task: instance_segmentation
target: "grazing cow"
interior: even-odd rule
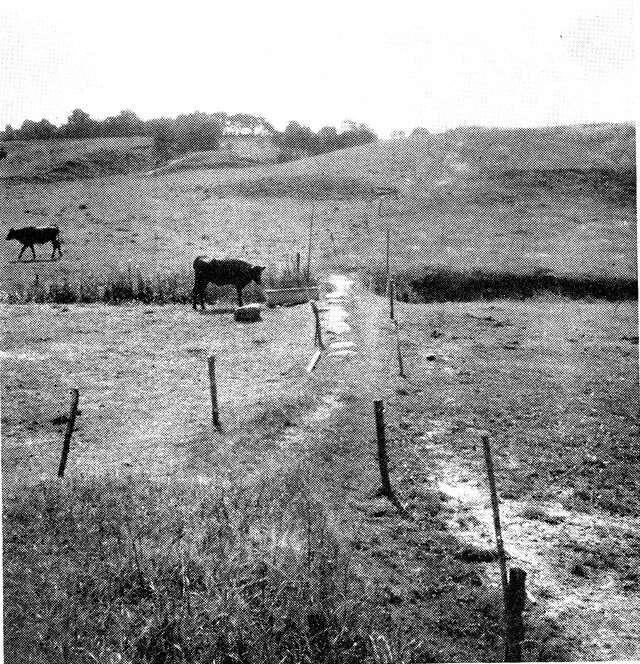
[[[34,248],[34,244],[45,244],[51,241],[53,248],[51,260],[55,259],[56,250],[61,258],[61,247],[59,237],[59,228],[53,225],[37,227],[29,226],[19,229],[10,229],[6,239],[10,240],[14,239],[20,242],[23,246],[17,259],[20,260],[25,250],[30,246],[33,256],[33,260],[37,260]]]
[[[261,284],[261,276],[265,267],[251,265],[245,261],[234,259],[218,259],[199,256],[194,261],[193,265],[195,273],[195,278],[193,294],[193,308],[197,310],[197,300],[200,300],[201,309],[205,310],[204,296],[207,285],[211,283],[218,286],[231,284],[235,286],[237,290],[239,307],[243,307],[242,290],[252,281],[259,285]]]

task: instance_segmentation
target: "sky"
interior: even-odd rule
[[[635,120],[633,0],[491,1],[360,1],[251,2],[143,2],[139,0],[101,2],[0,0],[0,126],[20,126],[25,118],[63,123],[74,108],[81,108],[98,120],[130,107],[143,119],[195,111],[247,112],[266,117],[280,130],[292,119],[317,129],[325,125],[340,126],[344,118],[366,123],[384,138],[393,130],[409,131],[419,125],[435,132],[462,125],[529,126]]]

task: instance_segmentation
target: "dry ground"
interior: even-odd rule
[[[3,351],[3,482],[7,487],[17,474],[33,477],[50,476],[59,460],[61,435],[64,431],[69,389],[77,386],[82,394],[70,472],[94,473],[111,472],[128,468],[146,471],[152,475],[207,474],[206,467],[225,451],[223,442],[240,435],[249,436],[254,426],[270,427],[270,418],[286,419],[288,410],[296,411],[305,364],[313,350],[312,316],[308,307],[264,310],[262,323],[236,324],[231,313],[195,312],[190,306],[170,305],[160,307],[89,305],[67,307],[34,304],[3,307],[4,346]],[[220,409],[226,432],[225,439],[211,430],[207,356],[216,355]]]
[[[26,500],[24,483],[39,486],[37,472],[54,473],[63,424],[54,424],[49,398],[63,404],[69,384],[80,381],[83,401],[69,473],[144,470],[176,479],[197,473],[202,481],[240,486],[303,472],[313,500],[322,503],[326,521],[350,555],[350,569],[363,585],[361,601],[398,662],[413,652],[434,660],[485,661],[501,656],[499,571],[492,554],[493,533],[479,435],[488,430],[495,454],[508,553],[528,574],[525,655],[528,659],[622,659],[638,657],[640,533],[638,529],[638,374],[636,304],[550,300],[434,305],[397,305],[408,380],[397,378],[394,339],[385,301],[355,285],[353,298],[345,303],[346,318],[322,311],[326,342],[342,342],[327,352],[311,377],[303,370],[311,350],[311,317],[307,307],[267,311],[263,323],[240,328],[223,316],[194,314],[188,307],[82,307],[10,306],[11,330],[5,361],[5,501]],[[373,398],[385,399],[393,484],[409,515],[403,519],[388,501],[379,499],[372,410]],[[227,430],[224,435],[211,432],[204,357],[212,346],[220,351],[221,406]],[[304,555],[304,529],[273,524],[279,555]],[[66,335],[56,342],[49,336],[61,323]],[[29,471],[18,483],[11,481],[18,470]]]

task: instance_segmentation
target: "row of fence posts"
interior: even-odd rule
[[[521,643],[524,637],[524,628],[522,616],[526,595],[525,585],[526,581],[526,572],[518,567],[509,568],[508,573],[500,520],[499,506],[493,462],[488,436],[482,435],[482,441],[490,493],[504,604],[505,662],[521,661]],[[381,494],[400,504],[393,491],[389,475],[384,420],[384,407],[382,401],[374,401],[374,410],[377,440],[377,451],[381,481]],[[389,300],[389,315],[395,326],[398,368],[400,377],[405,378],[399,331],[399,323],[395,314],[396,285],[391,275],[390,229],[387,225],[386,234],[385,267],[387,292]]]
[[[526,590],[526,572],[518,567],[510,568],[507,575],[506,555],[502,535],[499,506],[493,462],[488,435],[482,435],[482,441],[490,493],[504,602],[504,626],[505,662],[520,662],[522,657],[521,644],[524,638],[524,625],[522,615],[525,606]],[[377,445],[377,454],[381,484],[380,495],[389,498],[395,505],[400,505],[392,486],[389,471],[389,462],[386,441],[386,429],[384,419],[384,404],[382,400],[374,400],[374,411]]]

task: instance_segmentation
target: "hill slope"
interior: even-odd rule
[[[85,177],[93,177],[116,173],[126,173],[150,168],[154,163],[153,147],[155,141],[150,137],[120,137],[114,138],[33,140],[29,141],[9,141],[2,143],[7,156],[0,161],[0,179],[8,179],[49,181],[70,180]]]
[[[577,193],[591,190],[624,203],[635,201],[635,127],[630,124],[601,124],[583,126],[528,129],[462,128],[445,133],[372,143],[252,171],[227,175],[216,192],[224,195],[329,197],[336,196],[357,198],[367,196],[373,185],[397,186],[403,196],[448,199],[464,194],[464,198],[501,187],[527,189],[566,187]]]

